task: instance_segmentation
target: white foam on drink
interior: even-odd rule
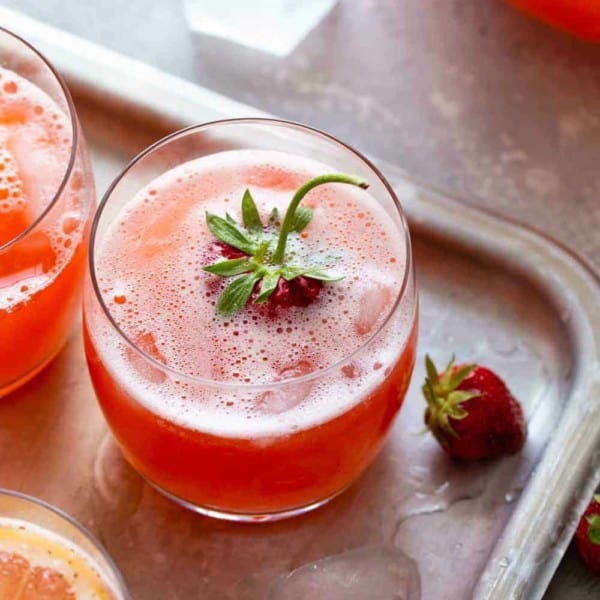
[[[33,223],[53,200],[66,172],[72,150],[72,134],[70,120],[63,110],[39,87],[10,70],[0,67],[0,246],[9,241]],[[18,241],[7,251],[0,254],[0,311],[9,311],[26,302],[38,291],[50,285],[69,261],[83,236],[82,204],[78,193],[82,185],[82,177],[76,167],[67,187],[49,214],[33,233]],[[25,225],[19,230],[10,232],[6,240],[3,227],[10,227],[9,218],[17,218]]]
[[[340,257],[333,268],[344,275],[344,280],[324,287],[318,300],[309,306],[279,310],[272,319],[265,308],[249,307],[228,321],[213,314],[216,299],[228,281],[203,272],[201,267],[218,257],[207,257],[207,251],[214,239],[206,226],[205,211],[222,215],[227,211],[241,221],[240,204],[244,189],[250,188],[264,222],[275,205],[282,216],[296,188],[314,176],[335,170],[321,163],[290,154],[252,150],[223,152],[186,163],[166,173],[138,193],[113,222],[97,249],[96,272],[105,303],[124,332],[144,351],[177,372],[214,381],[215,385],[206,387],[151,366],[123,343],[104,320],[87,315],[95,347],[114,376],[134,397],[155,412],[186,427],[222,435],[249,437],[270,436],[313,426],[349,409],[383,381],[401,354],[414,318],[414,298],[409,296],[377,342],[361,352],[356,361],[320,378],[292,382],[279,389],[251,391],[243,384],[267,384],[314,373],[346,359],[375,333],[391,310],[404,277],[406,265],[405,242],[393,220],[367,191],[339,183],[314,189],[303,202],[316,210],[305,236],[291,235],[292,249],[312,255],[336,249]],[[240,389],[224,389],[218,382],[241,383]]]

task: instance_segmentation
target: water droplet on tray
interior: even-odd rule
[[[519,489],[511,489],[506,492],[504,497],[507,504],[514,502],[519,496],[521,490]]]
[[[516,353],[518,349],[513,336],[509,332],[502,330],[493,330],[489,335],[488,340],[490,349],[497,354],[504,357],[508,357]]]
[[[367,598],[397,600],[420,600],[420,576],[415,562],[398,549],[389,547],[364,547],[324,558],[318,561],[300,567],[290,573],[279,578],[273,583],[267,594],[267,600],[363,600]]]
[[[143,480],[126,461],[111,435],[107,433],[98,446],[94,463],[94,484],[100,498],[105,506],[108,506],[112,516],[121,518],[133,514],[136,510],[141,498]]]

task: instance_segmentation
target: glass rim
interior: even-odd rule
[[[0,33],[4,33],[10,36],[33,52],[48,68],[58,83],[67,103],[68,111],[68,115],[71,125],[72,135],[69,160],[62,179],[52,199],[32,223],[26,228],[7,242],[0,245],[0,254],[35,230],[58,201],[66,187],[74,167],[77,155],[77,149],[79,141],[79,136],[78,123],[74,103],[66,83],[62,77],[47,58],[30,43],[20,36],[9,30],[4,27],[0,26]]]
[[[121,593],[125,600],[130,598],[127,586],[124,578],[113,559],[108,552],[95,536],[84,526],[73,517],[61,509],[41,499],[22,492],[0,487],[0,496],[15,498],[36,506],[52,513],[67,522],[81,533],[98,551],[106,562],[112,574],[118,587],[117,592]],[[57,534],[64,538],[61,534]]]
[[[90,233],[88,259],[90,277],[95,297],[108,321],[125,343],[151,365],[181,379],[209,387],[225,389],[265,391],[310,381],[323,376],[350,361],[375,340],[386,328],[407,292],[410,275],[413,270],[413,261],[410,235],[405,214],[395,192],[385,177],[375,165],[359,151],[332,135],[310,126],[289,120],[264,117],[220,119],[204,123],[191,125],[173,132],[153,143],[135,156],[112,182],[104,194],[95,214]],[[250,383],[223,381],[193,375],[179,371],[161,362],[137,346],[115,320],[103,299],[96,275],[95,262],[95,249],[96,235],[103,212],[115,189],[121,181],[134,166],[157,149],[184,135],[217,126],[230,125],[260,125],[262,124],[289,128],[309,132],[337,145],[352,153],[368,167],[380,181],[391,198],[400,220],[400,229],[404,236],[404,246],[406,262],[402,281],[394,302],[384,320],[371,335],[349,354],[321,369],[302,375],[282,380],[265,383]]]

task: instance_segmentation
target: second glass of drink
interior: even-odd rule
[[[64,82],[45,58],[26,42],[12,33],[0,28],[0,397],[13,391],[40,371],[58,352],[64,344],[80,306],[80,291],[84,273],[91,212],[95,199],[94,184],[85,144],[69,92]]]

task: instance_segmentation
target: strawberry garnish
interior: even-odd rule
[[[276,287],[268,299],[268,306],[271,312],[278,307],[287,308],[291,306],[307,306],[316,300],[320,293],[323,287],[323,281],[301,275],[288,281],[281,277],[279,279]],[[207,250],[206,257],[213,260],[219,256],[228,259],[235,259],[245,257],[244,253],[220,241],[214,241]],[[260,292],[259,286],[255,284],[250,300],[254,303]]]
[[[596,494],[593,498],[580,520],[576,533],[576,540],[579,553],[583,561],[590,570],[595,574],[600,576],[600,494]]]
[[[518,452],[522,447],[526,438],[526,427],[521,406],[498,376],[487,368],[477,365],[454,365],[454,359],[451,360],[444,371],[439,374],[431,359],[427,355],[426,362],[427,377],[422,388],[427,404],[425,412],[425,423],[446,452],[453,458],[468,460],[489,459]]]
[[[228,260],[220,260],[202,268],[207,272],[223,277],[235,277],[217,299],[217,312],[224,316],[232,316],[244,308],[250,299],[255,304],[268,303],[272,306],[306,306],[317,298],[324,282],[338,281],[343,277],[326,271],[334,255],[307,256],[302,254],[302,246],[297,244],[293,252],[286,252],[287,242],[290,235],[298,236],[309,224],[313,216],[313,210],[298,206],[308,192],[318,186],[329,183],[346,183],[366,189],[369,184],[362,179],[344,174],[332,174],[315,177],[300,187],[294,195],[287,209],[283,222],[279,224],[277,210],[272,211],[268,226],[264,226],[250,190],[246,190],[242,199],[242,226],[228,213],[225,218],[206,213],[207,225],[216,238],[220,254]]]

